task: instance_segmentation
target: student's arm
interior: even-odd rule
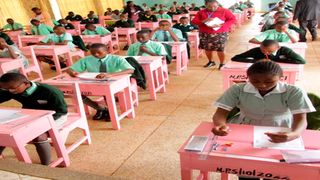
[[[203,23],[204,20],[201,13],[203,11],[199,11],[195,16],[191,22],[191,23],[196,25],[199,26],[203,24],[204,22]]]
[[[18,29],[17,29],[13,31],[18,31],[23,30],[23,28],[22,24],[17,23]]]
[[[65,33],[64,40],[64,41],[60,43],[55,43],[58,45],[67,45],[68,43],[73,41],[72,35],[69,33]]]
[[[230,59],[233,61],[240,62],[246,62],[251,63],[255,61],[256,59],[256,55],[258,52],[260,48],[261,47],[256,47],[258,48],[254,48],[247,51],[243,53],[236,55]]]
[[[120,71],[114,72],[102,73],[96,76],[98,77],[95,78],[101,79],[116,76],[127,74],[132,74],[134,72],[134,68],[127,62],[127,60],[121,57],[114,57],[113,62],[114,60],[117,68],[118,69],[120,69]]]
[[[152,56],[157,56],[157,54],[152,52],[145,46],[140,46],[140,51],[148,54]]]
[[[261,44],[261,42],[265,40],[266,38],[267,40],[268,34],[271,32],[268,31],[264,31],[266,32],[263,32],[260,34],[249,40],[249,43],[260,44]]]
[[[87,70],[87,67],[85,62],[87,61],[86,57],[81,59],[75,63],[69,68],[67,69],[67,73],[72,77],[76,77],[78,74]]]
[[[9,45],[6,43],[1,43],[1,45],[8,49],[8,53],[12,59],[16,59],[20,56],[16,54],[14,49]]]
[[[262,43],[255,38],[253,38],[249,40],[249,43],[257,44],[261,44]]]
[[[293,43],[295,43],[299,41],[295,38],[297,37],[295,37],[287,31],[285,31],[285,32],[291,41]]]
[[[12,99],[12,95],[9,91],[3,90],[1,88],[3,87],[0,86],[0,104],[1,103],[8,101]]]
[[[47,25],[45,25],[47,29],[50,33],[54,33],[53,28]]]
[[[105,35],[110,34],[112,33],[105,28],[103,26],[101,29],[102,35]]]
[[[295,52],[291,49],[286,47],[282,47],[281,50],[283,53],[281,55],[283,54],[285,57],[285,59],[280,59],[279,62],[289,63],[296,64],[305,64],[306,62],[304,58]]]
[[[214,129],[213,127],[212,132],[216,135],[222,136],[226,136],[228,133],[228,126],[226,124],[228,114],[230,111],[221,108],[217,108],[217,109],[214,115],[213,116],[212,121],[213,119]]]
[[[41,39],[40,44],[44,44],[53,45],[54,43],[51,38],[51,37],[50,33],[49,35],[45,35],[47,36],[42,40]]]
[[[60,90],[56,89],[53,89],[51,93],[48,96],[47,103],[50,104],[51,107],[54,107],[55,114],[54,112],[53,116],[54,120],[55,120],[59,119],[62,115],[66,115],[68,111],[67,110],[67,105],[64,99],[64,95],[63,94]]]

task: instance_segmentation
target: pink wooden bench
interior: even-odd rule
[[[100,43],[108,45],[109,49],[110,54],[111,53],[115,53],[114,52],[112,45],[112,35],[110,34],[102,36],[98,35],[81,35],[81,37],[85,43]]]
[[[26,46],[28,47],[23,47],[20,49],[24,55],[28,58],[29,62],[29,64],[27,68],[25,68],[25,73],[28,74],[32,72],[36,73],[37,74],[37,78],[32,80],[35,81],[43,81],[43,77],[39,63],[35,54],[32,46]]]
[[[186,71],[187,70],[187,66],[189,61],[187,51],[187,42],[162,42],[160,43],[165,43],[171,45],[172,47],[172,56],[176,56],[176,60],[175,58],[176,64],[176,73],[177,75],[181,75],[182,73],[182,71]]]
[[[135,23],[135,28],[139,30],[144,29],[149,29],[153,31],[154,30],[158,27],[158,22],[137,22],[139,23]]]
[[[19,59],[5,58],[0,58],[0,74],[4,74],[10,71],[17,70],[19,70],[22,74],[26,75],[23,63],[23,59],[17,58]]]
[[[198,59],[200,58],[202,53],[203,53],[203,50],[201,49],[199,49],[200,40],[199,36],[199,32],[191,32],[187,33],[188,35],[188,40],[191,44],[191,45],[194,49],[196,53],[196,60],[200,60]]]
[[[230,87],[235,83],[239,82],[248,81],[248,78],[246,74],[247,69],[253,64],[251,63],[244,63],[230,61],[221,70],[223,77],[223,89],[226,90]],[[303,65],[279,63],[282,68],[284,72],[284,76],[281,80],[289,84],[290,84],[294,85],[297,79],[297,76],[299,71]]]
[[[81,32],[80,25],[81,21],[70,21],[70,22],[75,28],[78,32]]]
[[[53,111],[40,110],[22,109],[10,109],[13,110],[19,110],[22,114],[27,115],[18,119],[4,124],[0,124],[0,145],[2,146],[11,147],[14,151],[19,161],[23,161],[26,163],[32,163],[32,162],[25,147],[28,143],[37,137],[46,132],[48,132],[52,142],[54,148],[55,148],[58,158],[49,165],[50,167],[54,167],[60,164],[64,166],[70,166],[70,160],[62,139],[52,116]]]
[[[179,22],[180,18],[182,17],[186,17],[190,18],[190,15],[188,14],[179,14],[177,15],[173,15],[172,20],[173,21]]]
[[[125,41],[126,41],[128,46],[129,46],[133,43],[137,42],[136,36],[137,30],[134,28],[115,28],[115,32],[116,30],[118,34],[118,38],[120,36],[125,36]],[[120,38],[119,39],[120,41]]]
[[[47,36],[41,35],[22,35],[24,36],[20,36],[21,46],[22,47],[27,46],[27,43],[34,43],[34,44],[38,43],[46,37]]]
[[[313,180],[320,179],[320,163],[298,164],[291,164],[279,161],[283,158],[280,151],[275,149],[267,149],[253,148],[253,126],[247,125],[228,124],[231,130],[228,136],[218,137],[217,142],[222,145],[215,150],[208,154],[211,144],[213,135],[211,131],[213,124],[212,122],[202,122],[195,130],[190,137],[193,135],[204,136],[208,136],[210,140],[207,144],[203,153],[188,151],[184,150],[184,148],[188,142],[187,140],[180,148],[178,152],[180,156],[181,176],[181,180],[191,180],[194,169],[200,171],[200,174],[197,179],[208,180],[208,172],[214,172],[221,173],[221,179],[226,180],[231,179],[230,174],[242,175],[261,178],[274,179],[285,179],[296,180],[307,179]],[[304,143],[306,149],[320,149],[320,144],[313,141],[320,138],[320,131],[306,130],[302,136]],[[233,143],[231,147],[227,147],[226,151],[223,150],[223,144],[227,143],[232,142]],[[202,154],[208,155],[206,159],[199,159]]]

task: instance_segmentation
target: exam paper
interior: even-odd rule
[[[290,150],[292,151],[281,151],[282,154],[285,161],[289,163],[305,163],[316,162],[320,162],[320,150],[312,150],[298,151],[294,151]]]
[[[204,148],[208,141],[208,136],[192,136],[188,143],[185,147],[184,149],[187,150],[191,151],[195,151],[202,152]]]
[[[254,129],[254,140],[253,144],[254,148],[268,148],[272,149],[291,150],[304,150],[304,144],[302,138],[300,137],[294,140],[288,142],[282,143],[274,143],[269,141],[269,137],[264,133],[269,132],[274,132],[272,133],[279,132],[287,132],[291,131],[291,129],[282,127],[269,127],[259,126],[255,126]]]
[[[205,23],[207,26],[220,25],[224,23],[226,21],[224,21],[217,17],[216,17],[211,20]],[[220,28],[221,27],[212,28],[216,31],[220,29]]]
[[[109,78],[97,79],[96,76],[102,73],[92,73],[84,72],[86,73],[82,73],[78,75],[79,78],[85,80],[89,80],[104,81],[111,79]]]
[[[0,124],[3,124],[16,120],[26,116],[26,115],[23,114],[16,110],[8,110],[0,109]]]

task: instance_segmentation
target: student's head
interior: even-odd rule
[[[159,10],[159,14],[161,15],[165,13],[164,12],[163,10]]]
[[[95,31],[96,27],[95,25],[91,23],[87,23],[85,26],[86,29],[91,31]]]
[[[15,94],[22,94],[29,86],[30,88],[30,81],[23,75],[19,73],[5,73],[7,74],[3,74],[0,78],[0,88],[3,89],[8,90],[10,93]]]
[[[163,29],[170,27],[171,27],[171,25],[169,21],[167,20],[162,20],[160,21],[159,22],[159,27]]]
[[[65,19],[60,19],[58,22],[61,24],[68,24],[68,21]]]
[[[138,31],[136,37],[137,35],[137,40],[142,43],[144,43],[150,40],[151,36],[150,38],[150,31],[146,29],[145,29]]]
[[[186,5],[188,3],[184,2],[183,1],[183,5]]]
[[[37,7],[33,7],[31,10],[37,15],[40,15],[42,13],[41,9]]]
[[[66,31],[66,29],[62,26],[54,26],[54,28],[53,29],[55,34],[60,35],[65,33]]]
[[[142,6],[145,7],[148,5],[145,3],[143,3]]]
[[[74,16],[74,12],[71,11],[69,12],[68,13],[69,16]]]
[[[5,45],[7,44],[5,40],[6,39],[4,39],[0,37],[0,50],[2,50],[6,48]]]
[[[192,3],[191,6],[193,8],[197,5],[194,3]]]
[[[88,13],[93,15],[94,13],[94,11],[88,11],[90,12]]]
[[[154,4],[154,7],[158,7],[158,4]]]
[[[217,0],[205,0],[205,5],[207,9],[211,11],[215,11],[219,6],[219,4]]]
[[[273,16],[275,20],[276,20],[281,17],[284,17],[285,15],[285,13],[281,11],[279,11],[275,13],[274,16]]]
[[[133,1],[127,1],[127,6],[129,7],[133,7],[134,5]]]
[[[184,25],[188,25],[189,23],[189,18],[187,17],[181,17],[179,20],[180,24]]]
[[[95,43],[90,46],[90,51],[91,55],[99,59],[101,59],[105,57],[108,53],[108,49],[106,45],[104,44],[99,43]]]
[[[280,32],[284,32],[287,31],[288,27],[288,22],[286,21],[278,21],[275,25],[275,27],[276,31]]]
[[[36,19],[32,19],[30,22],[31,24],[35,26],[39,26],[40,25],[40,21]]]
[[[159,7],[162,8],[165,6],[163,4],[159,4]]]
[[[177,5],[177,1],[175,1],[174,0],[173,5]]]
[[[119,10],[115,10],[112,12],[116,15],[119,15],[120,13],[120,11]]]
[[[6,20],[8,24],[14,24],[14,20],[11,18],[9,18]]]
[[[280,65],[274,62],[270,61],[258,61],[248,68],[247,73],[247,75],[251,84],[257,89],[261,92],[268,92],[272,90],[277,84],[280,79],[283,75],[283,71],[280,66]]]
[[[112,12],[112,9],[111,8],[107,8],[107,10],[108,12]]]
[[[88,14],[87,16],[89,19],[93,19],[94,18],[94,14]]]
[[[277,41],[273,40],[265,40],[261,43],[260,48],[261,50],[264,54],[269,55],[275,52],[279,49],[279,43]]]
[[[128,15],[126,13],[122,13],[120,16],[120,19],[123,21],[127,21],[128,19]]]
[[[145,15],[148,16],[150,16],[154,13],[150,10],[146,10],[148,11],[145,11]]]
[[[239,4],[243,4],[242,0],[241,2],[240,0]]]

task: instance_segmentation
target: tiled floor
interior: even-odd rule
[[[167,87],[167,93],[159,94],[157,101],[150,101],[147,93],[143,91],[139,97],[140,101],[139,107],[136,108],[137,116],[135,119],[126,119],[121,122],[122,129],[119,131],[110,130],[112,124],[103,122],[89,120],[89,124],[93,143],[89,146],[84,145],[79,148],[70,154],[71,161],[71,165],[68,169],[100,175],[120,177],[130,179],[166,179],[171,180],[180,179],[179,157],[177,153],[179,146],[183,143],[198,124],[202,121],[210,121],[212,115],[215,109],[211,104],[223,93],[222,86],[222,80],[221,73],[216,69],[205,69],[201,66],[207,62],[203,56],[200,61],[196,61],[193,57],[190,62],[188,71],[183,73],[182,76],[170,75],[170,83]],[[320,95],[320,83],[315,83],[315,77],[319,77],[320,41],[308,43],[307,62],[303,80],[297,84],[309,92],[313,92]],[[246,48],[245,43],[254,35],[258,33],[257,16],[253,21],[243,26],[231,34],[227,47],[227,59],[238,53],[243,52]],[[5,154],[7,158],[15,158],[11,150],[6,150]],[[37,157],[34,151],[33,147],[31,147],[32,158],[37,162]],[[48,70],[45,76],[48,77],[54,75]],[[77,133],[72,133],[71,139],[77,135]],[[174,72],[172,64],[170,72]],[[6,104],[11,106],[12,102]]]
[[[33,177],[25,175],[13,173],[5,171],[1,171],[0,169],[0,179],[3,180],[47,180],[43,178]]]

